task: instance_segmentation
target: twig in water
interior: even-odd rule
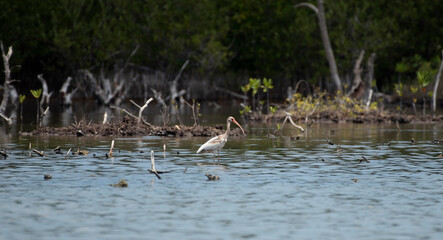
[[[35,149],[31,150],[38,155],[42,157],[45,157],[46,156],[43,151],[39,151]]]
[[[284,111],[286,115],[286,116],[281,127],[278,129],[274,131],[274,133],[278,131],[279,130],[283,129],[283,127],[287,120],[289,120],[292,125],[297,128],[302,132],[306,131],[300,126],[294,123],[294,120],[293,122],[291,115],[292,117],[292,114],[288,112]]]
[[[107,159],[108,158],[112,158],[112,156],[114,145],[114,140],[112,140],[111,145],[111,147],[108,154],[106,154]]]
[[[164,155],[163,153],[164,156],[165,161],[166,159],[166,147],[165,143],[163,147],[164,153],[163,151]]]
[[[147,170],[151,173],[152,173],[156,175],[158,179],[161,179],[160,175],[157,172],[155,168],[154,152],[155,151],[151,150],[151,170]]]
[[[67,157],[71,152],[71,148],[70,148],[65,155],[65,160]]]
[[[359,163],[365,162],[369,163],[370,162],[366,157],[362,156],[362,157],[359,161]]]
[[[62,147],[58,146],[54,149],[52,150],[57,154],[62,154],[61,149],[61,148]]]

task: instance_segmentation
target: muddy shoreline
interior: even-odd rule
[[[125,116],[122,121],[103,124],[93,123],[80,123],[62,127],[42,127],[32,131],[21,133],[21,135],[42,136],[143,136],[160,136],[183,137],[190,137],[194,136],[209,137],[215,136],[223,133],[225,129],[225,125],[219,124],[214,127],[208,126],[151,126],[142,123],[138,125],[135,119]],[[293,115],[291,116],[294,121],[301,124],[306,124],[306,120],[308,125],[315,122],[352,123],[357,123],[361,124],[368,123],[391,124],[422,123],[434,123],[443,121],[443,115],[439,115],[434,117],[430,115],[410,115],[394,113],[371,111],[351,116],[344,116],[341,112],[326,111],[313,114],[307,118],[306,115]],[[274,114],[250,114],[243,120],[254,122],[275,122],[280,123],[284,121],[286,114],[282,112]],[[230,131],[230,136],[241,136],[242,134],[240,129],[235,128]]]
[[[423,123],[434,123],[443,121],[443,115],[432,116],[430,115],[412,115],[396,113],[375,111],[369,111],[362,113],[352,115],[354,116],[349,116],[339,111],[323,111],[321,112],[317,112],[306,117],[306,114],[295,114],[291,115],[293,120],[298,123],[322,122],[345,123],[362,123],[360,124],[369,123],[392,124]],[[257,122],[282,122],[287,115],[283,112],[279,112],[275,114],[250,114],[247,116],[247,120]]]
[[[171,126],[151,126],[141,123],[138,125],[135,119],[128,117],[124,117],[123,121],[103,124],[93,123],[83,123],[62,127],[42,127],[30,132],[21,133],[22,135],[41,136],[118,136],[162,136],[185,137],[197,136],[208,137],[214,136],[224,133],[224,125],[218,125],[214,127],[206,126],[177,126],[179,125]],[[235,128],[231,130],[230,135],[233,136],[240,136],[242,134],[240,129]]]

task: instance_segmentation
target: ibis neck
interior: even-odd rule
[[[230,123],[231,122],[227,121],[227,125],[226,134],[229,134],[230,130]]]

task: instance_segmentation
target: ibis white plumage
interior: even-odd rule
[[[219,154],[220,156],[220,151],[224,146],[226,143],[229,136],[230,128],[230,124],[231,122],[235,123],[242,131],[244,135],[244,131],[240,124],[234,119],[235,118],[231,116],[227,118],[227,128],[224,134],[219,135],[210,139],[198,149],[197,153],[204,152],[212,152],[214,153],[213,158],[213,162],[215,162],[215,154],[217,151],[218,155],[218,164],[220,159]]]

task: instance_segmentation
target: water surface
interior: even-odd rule
[[[112,138],[86,137],[18,137],[13,134],[0,136],[0,148],[6,148],[11,155],[0,161],[0,239],[443,239],[443,159],[436,157],[443,151],[441,144],[433,143],[434,139],[443,138],[443,125],[401,125],[401,131],[394,125],[314,124],[297,140],[293,139],[299,132],[287,125],[282,133],[275,133],[276,139],[266,136],[273,131],[272,126],[246,125],[247,137],[230,138],[221,154],[220,166],[212,163],[212,154],[195,154],[196,150],[207,138],[136,137],[115,139],[116,151],[111,159],[106,158]],[[146,171],[150,166],[150,150],[155,151],[157,169],[171,172],[163,174],[161,180]],[[85,149],[89,151],[88,156],[59,155],[50,150],[60,145],[63,151]],[[35,148],[46,151],[47,158],[29,154],[29,143]],[[115,188],[108,185],[125,178],[128,182],[129,188]],[[205,173],[220,176],[220,181],[207,181]],[[43,180],[44,174],[52,174],[52,180]],[[371,161],[359,163],[362,156]],[[163,145],[168,146],[163,157]],[[329,145],[327,139],[335,144]]]

